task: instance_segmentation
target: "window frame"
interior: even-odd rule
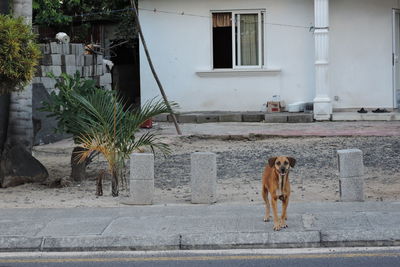
[[[211,18],[211,65],[213,70],[227,70],[242,69],[240,70],[249,69],[262,69],[264,66],[264,61],[265,51],[264,47],[265,41],[265,33],[266,9],[249,9],[245,10],[239,9],[241,10],[210,10]],[[231,13],[232,25],[232,68],[214,68],[213,55],[213,50],[214,42],[212,34],[213,28],[212,21],[214,13]],[[240,40],[241,39],[236,40],[236,27],[240,33],[240,14],[257,14],[258,18],[258,65],[240,65],[241,54],[240,47]],[[239,62],[236,62],[236,57]],[[240,38],[240,34],[238,34],[239,38]]]

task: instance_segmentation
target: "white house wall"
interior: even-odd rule
[[[299,101],[312,101],[315,95],[314,38],[308,27],[313,26],[314,16],[313,0],[189,0],[139,0],[139,11],[144,33],[154,64],[170,100],[178,102],[182,111],[228,110],[233,111],[256,111],[266,109],[262,105],[274,95],[279,95],[287,103]],[[333,108],[385,107],[389,108],[393,107],[392,67],[392,9],[398,7],[398,0],[330,0],[330,60],[329,75]],[[282,71],[262,75],[242,76],[237,75],[209,77],[200,77],[197,72],[211,70],[212,42],[210,10],[251,9],[262,8],[266,9],[265,50],[266,68],[277,69]],[[141,97],[144,101],[160,95],[147,63],[143,50],[141,48]],[[187,15],[177,15],[183,12]],[[338,101],[333,100],[338,96]]]
[[[313,0],[250,0],[246,1],[236,0],[231,1],[217,0],[144,0],[139,2],[140,18],[152,58],[169,99],[178,102],[182,111],[204,111],[209,110],[252,111],[265,110],[264,103],[275,95],[280,95],[282,99],[289,103],[297,101],[312,101],[314,95],[313,56],[313,37],[308,28],[313,24]],[[229,77],[201,77],[195,72],[211,70],[211,10],[250,9],[266,8],[265,52],[266,68],[281,69],[281,72],[247,76],[234,75]],[[144,101],[160,95],[149,68],[143,51],[141,51],[141,96]],[[164,13],[160,11],[194,14],[195,16]],[[284,24],[293,26],[284,26],[275,24]],[[159,12],[151,11],[155,9]]]
[[[398,7],[398,0],[330,0],[330,82],[334,109],[345,108],[363,107],[376,108],[380,107],[393,108],[392,59],[392,9]],[[333,96],[338,96],[339,100],[335,101]]]

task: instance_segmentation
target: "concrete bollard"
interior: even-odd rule
[[[338,156],[339,182],[340,192],[340,201],[364,201],[364,181],[363,174],[364,176],[363,154],[361,150],[357,149],[348,149],[344,150],[337,150]]]
[[[217,175],[216,158],[216,154],[208,152],[197,152],[191,154],[191,185],[192,195],[191,202],[194,204],[210,204],[216,202],[216,179]]]
[[[130,159],[130,181],[129,185],[130,193],[130,204],[143,205],[151,205],[153,201],[154,193],[154,155],[149,153],[132,153]]]

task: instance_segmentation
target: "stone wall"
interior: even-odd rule
[[[40,61],[40,65],[37,69],[36,77],[33,80],[33,115],[35,134],[34,144],[41,144],[53,142],[68,136],[64,134],[56,134],[54,130],[57,125],[57,120],[51,117],[48,117],[49,113],[41,112],[37,110],[41,106],[41,102],[48,99],[49,94],[53,91],[57,92],[59,90],[55,86],[56,81],[46,76],[50,71],[56,76],[60,76],[62,72],[73,76],[78,70],[82,78],[92,79],[96,81],[96,85],[107,90],[112,90],[112,78],[111,71],[103,62],[103,56],[99,54],[86,54],[85,49],[83,44],[61,44],[54,42],[39,45],[43,56]]]

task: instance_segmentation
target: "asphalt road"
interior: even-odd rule
[[[0,267],[32,266],[61,266],[65,267],[74,266],[141,266],[145,267],[150,266],[190,266],[194,267],[201,266],[281,266],[311,267],[328,266],[333,267],[352,266],[373,267],[400,266],[400,248],[390,248],[368,249],[363,248],[359,249],[296,249],[261,250],[197,251],[173,252],[112,252],[90,253],[32,253],[0,254]]]

